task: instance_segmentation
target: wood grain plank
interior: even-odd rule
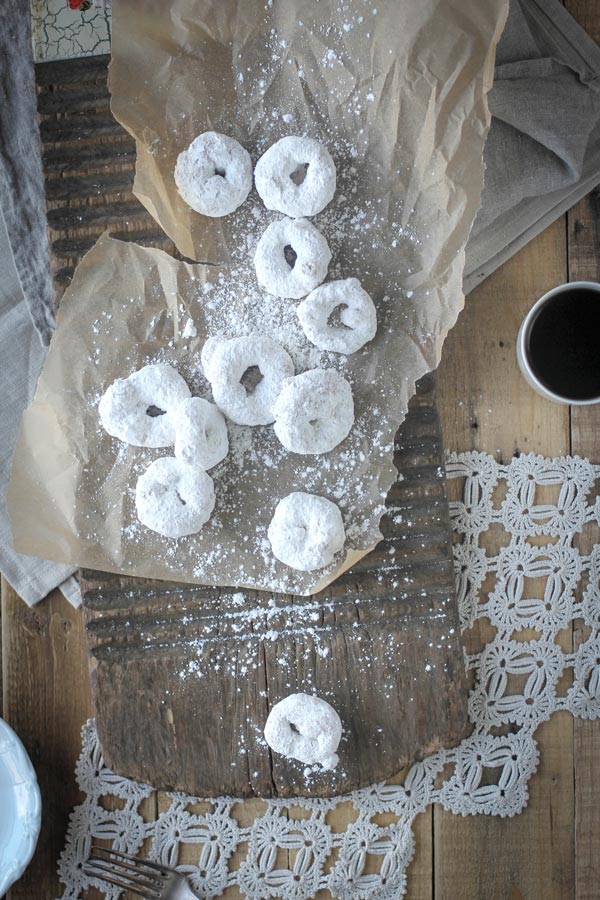
[[[406,897],[410,900],[434,900],[434,812],[433,807],[429,807],[425,812],[421,814],[415,819],[412,827],[415,843],[415,856],[407,871],[407,888]]]
[[[74,777],[74,767],[81,750],[81,726],[92,712],[81,613],[73,608],[58,590],[35,607],[30,609],[3,579],[2,584],[2,633],[4,689],[4,716],[23,741],[37,773],[42,796],[42,830],[35,855],[24,875],[11,890],[11,900],[49,899],[60,895],[56,864],[63,847],[69,813],[80,799]]]
[[[575,811],[575,872],[577,900],[596,900],[600,883],[600,818],[597,813],[600,803],[600,724],[579,719],[574,721]],[[596,190],[570,211],[568,218],[569,280],[600,281],[600,191]],[[600,463],[600,405],[573,408],[571,418],[571,452]],[[594,544],[600,543],[600,528],[590,524],[575,542],[582,554],[589,554]],[[574,645],[576,650],[586,640],[588,633],[582,622],[577,624],[574,631]]]
[[[516,337],[523,317],[536,300],[546,291],[564,281],[567,276],[565,222],[561,219],[544,232],[469,296],[457,324],[447,338],[438,375],[438,399],[445,445],[456,450],[484,450],[507,462],[515,454],[531,452],[557,454],[568,448],[569,411],[544,400],[526,384],[518,369],[516,359]]]
[[[597,900],[600,881],[600,818],[597,811],[600,805],[600,729],[597,722],[576,720],[574,724],[575,781],[575,878],[577,900]],[[568,213],[569,279],[600,281],[600,190],[596,189]],[[600,407],[581,407],[572,409],[571,434],[571,452],[588,457],[594,462],[600,462]],[[596,0],[566,0],[566,7],[596,42],[600,43],[600,8]],[[599,529],[589,529],[577,544],[582,552],[589,552],[593,543],[600,542]],[[577,648],[585,638],[585,631],[579,625],[574,632],[574,643]]]
[[[575,281],[583,280],[596,282],[600,282],[600,185],[568,213],[568,257],[569,281]],[[592,412],[592,417],[598,407],[585,407],[574,408],[573,412]]]
[[[578,22],[597,43],[600,43],[600,11],[597,0],[563,0],[565,7]]]
[[[515,342],[521,320],[534,301],[549,288],[566,280],[566,233],[564,219],[549,228],[467,298],[465,310],[447,340],[439,373],[439,405],[446,446],[461,451],[476,449],[489,452],[500,460],[509,460],[515,453],[532,451],[552,456],[569,451],[569,409],[547,402],[530,389],[519,373],[515,355]],[[573,765],[573,721],[567,714],[556,715],[538,731],[541,753],[540,771],[532,778],[529,808],[513,820],[478,817],[465,819],[434,809],[434,865],[435,897],[445,900],[522,900],[568,900],[574,896],[573,847],[572,823],[574,810]],[[471,637],[476,648],[494,635],[490,627],[482,623]],[[572,641],[568,635],[562,645],[569,650]]]

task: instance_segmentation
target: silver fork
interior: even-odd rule
[[[84,865],[83,871],[87,876],[92,877],[149,900],[199,900],[192,891],[185,877],[169,867],[111,849],[93,845],[90,856]]]

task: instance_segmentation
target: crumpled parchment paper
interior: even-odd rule
[[[136,136],[138,154],[135,191],[185,256],[212,264],[194,265],[104,236],[85,257],[63,299],[57,328],[33,403],[24,416],[8,496],[17,550],[46,558],[140,576],[306,594],[319,590],[377,544],[384,499],[395,475],[391,449],[417,380],[439,363],[443,340],[461,310],[464,249],[481,195],[483,144],[490,119],[484,97],[492,82],[495,45],[507,14],[506,0],[386,0],[380,3],[276,0],[266,2],[175,0],[170,4],[121,0],[115,4],[113,58],[110,77],[114,115]],[[212,334],[242,334],[256,331],[270,334],[291,352],[298,372],[317,366],[337,368],[353,384],[356,424],[348,439],[324,457],[303,457],[285,452],[270,429],[230,427],[231,455],[213,471],[218,501],[212,520],[200,533],[174,542],[153,533],[137,522],[133,500],[136,479],[152,460],[173,451],[126,447],[102,432],[97,415],[98,398],[110,383],[151,361],[170,361],[183,373],[195,393],[211,397],[198,360],[203,341]],[[219,221],[189,211],[177,193],[172,176],[176,156],[196,135],[210,127],[235,136],[256,157],[284,134],[310,134],[326,143],[336,163],[339,184],[333,202],[313,220],[328,239],[333,255],[328,278],[358,277],[377,305],[379,324],[376,339],[351,357],[322,353],[307,342],[295,315],[296,302],[273,297],[258,289],[251,259],[262,230],[279,215],[265,210],[254,190],[239,211]],[[327,495],[341,506],[348,537],[346,551],[327,569],[305,574],[283,567],[271,554],[265,532],[278,499],[294,489]]]

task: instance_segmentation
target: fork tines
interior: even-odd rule
[[[151,900],[160,900],[162,887],[169,874],[169,870],[159,864],[111,849],[94,846],[89,857],[84,866],[85,874],[91,877],[95,876],[102,880],[115,886]]]

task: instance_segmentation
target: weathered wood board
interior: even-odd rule
[[[400,475],[389,494],[382,530],[386,538],[374,551],[320,594],[306,598],[148,581],[87,571],[82,572],[85,617],[96,718],[105,757],[116,771],[164,788],[184,790],[195,795],[279,796],[340,794],[391,776],[410,761],[463,737],[466,722],[464,661],[459,636],[451,554],[451,537],[434,382],[431,376],[422,381],[404,426],[399,430],[395,459]],[[261,736],[270,707],[277,701],[294,691],[314,692],[331,702],[342,718],[345,736],[340,749],[340,765],[333,773],[311,772],[307,779],[304,765],[270,753]]]
[[[395,774],[406,762],[459,740],[466,728],[466,687],[455,597],[441,436],[431,376],[423,380],[397,439],[396,464],[401,474],[388,497],[389,512],[382,525],[386,540],[370,555],[315,598],[300,598],[145,581],[88,571],[82,573],[86,627],[97,722],[106,759],[120,773],[164,787],[201,795],[272,796],[339,794]],[[38,66],[39,105],[44,153],[53,274],[58,300],[81,256],[106,228],[121,236],[170,250],[169,243],[130,193],[134,158],[131,140],[109,116],[106,85],[106,58]],[[341,715],[346,731],[336,772],[305,775],[303,765],[269,754],[261,735],[270,705],[294,690],[313,691],[330,700]]]

